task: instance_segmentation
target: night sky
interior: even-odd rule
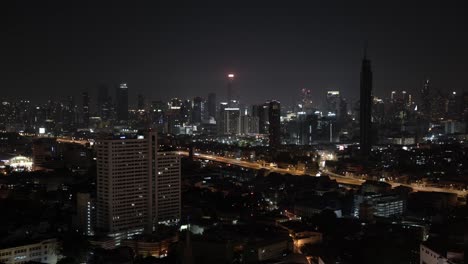
[[[1,96],[43,100],[71,95],[77,96],[83,91],[88,91],[95,101],[97,87],[102,82],[110,85],[127,81],[132,103],[136,102],[136,93],[143,93],[150,100],[166,100],[172,97],[189,98],[199,95],[205,97],[210,92],[217,92],[219,100],[226,97],[226,74],[233,71],[237,76],[235,87],[241,100],[246,103],[260,103],[272,98],[289,105],[299,98],[301,88],[311,88],[316,103],[323,101],[326,90],[341,90],[345,97],[355,101],[358,97],[360,64],[363,52],[363,44],[367,39],[374,75],[374,94],[387,97],[391,90],[406,90],[416,93],[421,87],[425,78],[430,78],[434,88],[459,91],[468,90],[468,27],[467,10],[462,2],[436,1],[419,1],[419,5],[411,1],[388,1],[387,6],[381,1],[364,2],[354,1],[307,1],[302,3],[291,1],[276,4],[272,2],[244,5],[238,1],[220,1],[212,3],[197,1],[197,5],[162,6],[157,4],[168,1],[139,2],[133,1],[85,4],[78,0],[76,4],[48,1],[10,1],[9,5],[3,3],[1,19],[3,31],[0,44]]]

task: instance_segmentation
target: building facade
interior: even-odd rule
[[[58,243],[56,239],[46,239],[37,242],[25,245],[18,246],[0,249],[0,263],[13,264],[21,264],[31,262],[37,262],[51,264],[55,264],[59,258],[57,254]]]
[[[141,135],[132,136],[99,140],[97,146],[97,226],[99,230],[117,237],[125,238],[143,232],[152,233],[157,222],[177,222],[180,218],[180,163],[179,158],[176,154],[164,153],[158,153],[157,142],[157,135],[154,131]]]

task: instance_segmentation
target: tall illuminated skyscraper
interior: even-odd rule
[[[371,123],[372,91],[372,86],[373,78],[371,68],[371,61],[367,57],[366,52],[362,61],[360,84],[360,144],[361,154],[363,158],[367,158],[371,151],[372,142],[371,141]]]

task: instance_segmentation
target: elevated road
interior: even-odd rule
[[[222,163],[229,164],[251,169],[256,169],[258,170],[263,169],[282,174],[301,175],[305,175],[304,171],[300,170],[292,169],[286,169],[278,168],[270,166],[263,166],[255,162],[240,160],[234,158],[230,158],[207,154],[199,153],[194,153],[194,158],[203,159]],[[461,197],[465,197],[468,193],[468,191],[464,190],[459,190],[451,188],[440,187],[423,185],[419,184],[404,184],[393,182],[388,182],[392,187],[403,186],[411,187],[414,191],[433,192],[439,192],[454,193]],[[321,174],[329,176],[331,179],[335,179],[338,183],[342,184],[351,185],[361,185],[366,181],[364,180],[346,176],[327,171],[321,171]],[[180,155],[187,156],[190,154],[185,151],[176,151]]]
[[[57,142],[62,143],[80,144],[81,145],[86,146],[90,144],[90,141],[81,139],[75,139],[68,137],[58,137],[56,138]]]

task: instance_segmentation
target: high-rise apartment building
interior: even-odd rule
[[[180,165],[179,158],[176,154],[157,152],[157,133],[149,132],[143,135],[125,136],[97,140],[97,228],[117,238],[125,238],[143,232],[151,233],[156,224],[160,222],[168,223],[180,220]]]
[[[155,200],[153,203],[153,223],[166,224],[171,224],[179,221],[181,214],[181,175],[180,160],[179,156],[173,153],[158,152],[156,158],[156,164],[157,174],[154,183],[155,190],[153,191]]]
[[[76,226],[79,231],[84,235],[89,236],[94,236],[95,218],[95,200],[90,193],[77,193],[76,210],[77,210],[76,221]]]

